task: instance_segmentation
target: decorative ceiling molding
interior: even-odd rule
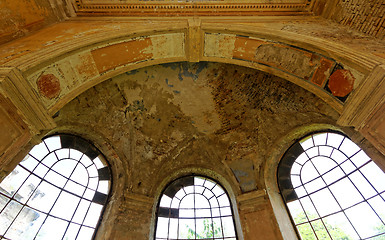
[[[130,16],[204,16],[232,16],[236,15],[240,16],[251,15],[298,15],[309,14],[315,0],[293,0],[279,1],[275,0],[271,1],[261,0],[237,1],[231,0],[221,0],[181,1],[172,0],[156,1],[128,0],[124,1],[114,0],[74,0],[75,10],[78,16],[109,16],[113,15]]]

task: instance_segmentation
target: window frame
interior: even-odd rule
[[[111,168],[106,158],[91,142],[73,134],[57,133],[43,138],[41,143],[37,144],[28,152],[24,158],[15,168],[19,167],[25,170],[27,174],[15,191],[9,196],[4,193],[0,193],[7,200],[0,213],[4,211],[8,204],[14,201],[21,204],[21,208],[11,222],[4,234],[0,236],[1,239],[7,239],[5,236],[12,226],[23,209],[28,208],[43,216],[44,220],[39,226],[35,234],[34,238],[36,238],[41,229],[44,225],[47,219],[53,218],[65,221],[66,227],[61,237],[64,238],[71,224],[79,225],[79,230],[77,231],[76,238],[79,236],[80,231],[83,226],[93,230],[91,239],[95,239],[105,211],[109,201],[113,185]],[[31,207],[29,200],[39,187],[41,183],[49,184],[58,189],[59,193],[54,199],[51,207],[47,213],[40,208]],[[76,197],[79,202],[74,210],[70,219],[66,219],[61,216],[55,216],[52,211],[63,192],[68,194],[72,197]],[[39,178],[39,184],[32,190],[31,195],[24,203],[15,199],[16,195],[31,176]],[[64,176],[63,172],[58,172],[57,170],[53,170],[54,166],[62,160],[76,161],[76,164],[69,176]],[[100,214],[94,224],[89,226],[85,223],[91,207],[93,203],[101,206]],[[75,171],[77,165],[82,165],[86,172],[88,177],[85,187],[77,180],[72,179],[72,175]],[[89,202],[88,210],[82,218],[82,224],[77,223],[74,219],[82,200]],[[80,196],[72,190],[65,190],[67,182],[75,183],[84,188],[83,194]],[[50,171],[62,177],[66,183],[62,186],[57,186],[57,183],[52,180],[47,179],[47,175]],[[49,152],[41,156],[34,156],[32,152],[39,144]],[[54,148],[48,146],[46,140],[53,141],[55,137],[59,137],[60,148]],[[22,165],[23,161],[28,160],[29,157],[32,161],[37,162],[35,166],[30,169],[26,166]],[[47,167],[47,172],[42,176],[37,175],[35,171],[39,166]],[[54,159],[54,163],[48,167],[44,161],[50,155]],[[68,157],[58,157],[57,151],[61,150],[64,152],[68,150]],[[88,198],[84,195],[87,189],[94,191],[93,196]],[[97,178],[96,186],[90,188],[90,178]],[[83,156],[87,157],[90,164],[86,167],[82,162]],[[89,167],[94,166],[95,177],[90,177]],[[71,155],[71,148],[73,153],[79,152],[80,157],[74,159]],[[99,184],[104,180],[104,190],[99,189]],[[0,181],[3,182],[13,171]],[[98,163],[93,161],[98,158]]]
[[[229,203],[229,207],[231,211],[232,222],[235,236],[233,237],[236,239],[244,239],[239,236],[239,226],[237,223],[237,214],[235,213],[236,209],[234,209],[233,203],[229,193],[225,187],[221,183],[221,182],[209,176],[202,174],[198,174],[192,173],[194,174],[188,174],[180,176],[169,181],[167,183],[161,190],[160,194],[157,200],[155,207],[154,223],[153,239],[157,239],[158,218],[160,214],[160,206],[162,198],[164,195],[168,196],[164,193],[167,191],[174,185],[184,179],[198,177],[206,179],[214,183],[215,184],[213,188],[217,185],[223,190],[225,196],[226,196]],[[178,191],[182,189],[182,187],[195,186],[194,183],[190,185],[183,185],[175,192],[174,197]],[[213,238],[216,239],[228,239],[222,236],[222,238]],[[166,239],[170,239],[169,234]],[[191,219],[196,219],[195,217]],[[221,218],[222,216],[218,217]],[[211,207],[210,210],[211,212]]]
[[[326,217],[335,215],[341,212],[345,214],[345,210],[353,208],[362,203],[368,203],[369,200],[379,196],[385,202],[383,195],[385,191],[378,191],[362,172],[360,169],[370,163],[375,164],[383,173],[384,171],[369,157],[368,161],[357,167],[351,159],[356,154],[361,151],[366,154],[363,148],[354,143],[346,134],[336,130],[317,130],[309,133],[295,140],[293,144],[289,147],[280,159],[277,165],[276,171],[276,181],[278,190],[288,217],[295,233],[300,240],[301,236],[296,226],[301,224],[296,224],[290,211],[288,205],[291,201],[295,201],[299,199],[296,193],[295,193],[293,185],[291,181],[291,168],[299,156],[311,148],[303,149],[300,143],[303,139],[312,138],[314,142],[313,136],[324,133],[337,134],[343,137],[339,145],[336,149],[342,152],[340,148],[346,138],[347,139],[357,146],[359,150],[351,156],[347,156],[347,159],[337,164],[335,168],[341,168],[342,164],[348,161],[352,161],[355,168],[352,172],[346,173],[340,178],[334,182],[326,184],[324,188],[329,190],[332,194],[336,202],[338,201],[330,187],[334,184],[345,179],[349,179],[354,186],[356,191],[363,196],[362,192],[352,181],[349,177],[355,171],[360,172],[366,180],[376,192],[376,194],[368,198],[364,196],[363,200],[348,207],[341,207],[340,202],[338,204],[341,209],[326,216],[319,216],[314,220],[310,220],[306,217],[306,221],[303,223],[308,223],[313,222],[318,219],[322,221],[326,229],[326,225],[323,222]],[[385,220],[384,217],[380,217],[378,212],[369,204],[371,209],[384,225]],[[351,222],[352,221],[347,215],[346,217],[356,232],[360,239],[367,239],[367,237],[361,237]],[[369,238],[374,238],[378,236],[385,236],[385,231],[376,235],[369,236]],[[307,197],[320,190],[316,190],[315,192],[306,193],[305,195],[300,197],[301,198]],[[310,182],[317,178],[321,178],[327,172],[319,175]],[[323,155],[317,155],[307,160],[309,160]],[[315,143],[313,147],[323,146]],[[301,182],[300,186],[304,186],[306,183]],[[279,205],[275,200],[273,205]],[[329,236],[331,236],[328,230],[326,230]],[[329,157],[332,161],[336,161],[330,157]],[[315,235],[315,230],[311,227],[314,233]],[[313,205],[314,208],[318,207]],[[281,211],[279,214],[283,214]],[[282,234],[286,234],[283,231]],[[304,212],[306,211],[302,208]]]

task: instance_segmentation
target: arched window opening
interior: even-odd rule
[[[385,174],[365,153],[365,152],[348,138],[340,134],[330,133],[316,133],[297,142],[286,152],[278,168],[278,181],[280,190],[291,216],[292,220],[301,239],[332,239],[336,240],[365,239],[381,240],[385,238]]]
[[[233,240],[237,239],[234,225],[234,221],[231,204],[228,196],[223,187],[213,180],[202,176],[187,176],[176,180],[166,187],[161,196],[157,211],[157,222],[155,234],[156,240],[167,239],[224,239]]]
[[[92,239],[107,200],[111,183],[110,170],[99,151],[89,143],[81,138],[70,135],[58,135],[46,138],[39,144],[34,147],[24,159],[0,184],[0,239],[21,239],[25,240],[32,239]]]

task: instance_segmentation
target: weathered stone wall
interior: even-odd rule
[[[236,196],[264,189],[263,165],[274,143],[284,134],[296,127],[312,123],[335,123],[338,115],[333,109],[311,93],[287,81],[260,71],[234,65],[203,62],[194,64],[182,62],[148,67],[125,73],[99,84],[83,93],[64,107],[55,118],[58,127],[70,132],[92,136],[98,135],[111,146],[123,164],[124,169],[120,169],[120,175],[115,174],[114,184],[123,184],[119,191],[123,191],[116,220],[107,223],[113,228],[112,233],[115,239],[129,239],[129,235],[136,239],[148,239],[150,232],[152,202],[156,201],[156,194],[159,189],[159,184],[180,169],[197,168],[213,171],[224,177],[231,184],[232,190]],[[250,208],[241,207],[240,214],[245,239],[279,239],[280,234],[268,198],[261,196],[266,200],[260,200]],[[263,223],[264,227],[256,226],[256,221]],[[115,163],[111,161],[112,169],[117,169]]]

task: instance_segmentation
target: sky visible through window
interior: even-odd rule
[[[187,177],[194,181],[186,183],[183,179],[179,180],[181,185],[175,184],[166,189],[160,200],[158,211],[158,215],[156,233],[156,240],[165,239],[221,239],[236,240],[236,236],[231,206],[229,199],[222,187],[210,179],[202,177],[197,176],[193,177]],[[174,191],[168,191],[171,187]],[[174,186],[181,186],[176,188]]]
[[[97,171],[106,167],[99,156],[92,160],[85,154],[77,150],[69,148],[62,148],[60,136],[55,136],[46,139],[40,144],[34,147],[21,163],[0,183],[0,239],[79,239],[84,240],[92,238],[101,213],[104,206],[95,200],[95,195],[100,194],[108,195],[110,181],[100,181]]]
[[[339,134],[333,133],[322,133],[313,135],[301,141],[300,144],[305,151],[297,157],[291,169],[291,180],[298,199],[287,203],[289,209],[298,231],[302,239],[366,239],[385,240],[385,174],[358,146],[349,139]]]

